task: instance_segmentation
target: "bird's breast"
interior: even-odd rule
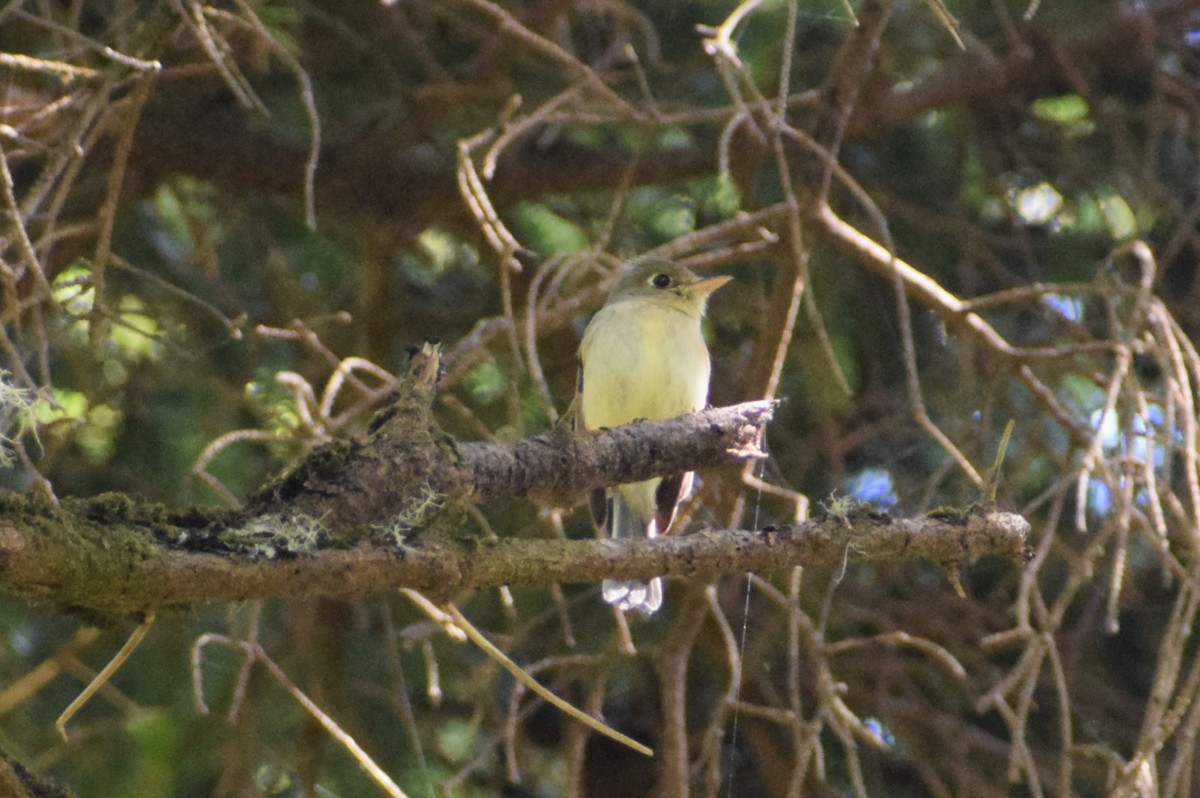
[[[709,355],[702,335],[699,318],[671,307],[659,307],[652,303],[624,302],[607,306],[597,313],[586,331],[580,352],[583,370],[582,412],[587,428],[614,427],[638,419],[664,419],[701,409],[706,405],[710,373]]]

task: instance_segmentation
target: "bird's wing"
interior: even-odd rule
[[[588,428],[582,410],[582,401],[584,382],[584,372],[582,360],[577,360],[577,378],[575,398],[567,412],[572,415],[571,419],[572,427],[577,432]],[[596,526],[604,530],[609,514],[609,496],[607,488],[597,488],[589,493],[589,507]]]
[[[668,534],[679,503],[689,495],[693,479],[693,472],[688,472],[683,474],[665,477],[661,480],[655,491],[655,520],[660,534]]]
[[[609,512],[609,495],[607,489],[603,488],[597,488],[590,492],[589,497],[589,507],[596,526],[601,529],[605,528]]]

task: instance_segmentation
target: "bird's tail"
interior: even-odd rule
[[[602,584],[602,594],[605,601],[624,611],[634,610],[646,616],[653,614],[661,607],[663,599],[663,580],[657,577],[647,582],[632,580],[604,580]],[[657,521],[642,522],[618,492],[614,490],[608,509],[608,527],[610,538],[658,537]]]

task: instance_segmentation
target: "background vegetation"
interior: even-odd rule
[[[408,795],[1191,795],[1196,789],[1200,670],[1190,632],[1200,600],[1197,449],[1200,215],[1200,3],[1063,0],[895,3],[567,0],[110,2],[17,0],[0,7],[0,304],[6,487],[49,498],[128,491],[171,506],[238,503],[281,466],[323,442],[361,430],[415,342],[440,337],[448,356],[435,411],[442,428],[459,438],[513,440],[555,424],[573,396],[578,336],[621,262],[648,253],[735,275],[710,308],[714,404],[780,396],[766,464],[708,470],[683,524],[757,529],[847,497],[905,515],[982,500],[1006,423],[1013,421],[995,498],[1033,523],[1028,566],[986,560],[959,571],[928,564],[847,562],[841,567],[669,584],[666,609],[649,621],[615,617],[590,584],[477,592],[458,606],[545,685],[659,750],[652,760],[587,732],[525,691],[415,594],[258,602],[163,615],[127,664],[58,738],[53,720],[129,635],[129,628],[94,629],[53,605],[0,602],[0,745],[11,758],[86,795],[368,795],[388,792],[298,698],[302,691]],[[590,537],[586,509],[516,499],[479,504],[467,522],[474,536]]]

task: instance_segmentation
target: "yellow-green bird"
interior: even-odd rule
[[[585,429],[613,428],[639,419],[661,420],[703,409],[707,403],[711,368],[708,350],[702,334],[701,322],[709,295],[732,278],[725,276],[702,279],[682,266],[658,261],[633,265],[618,279],[606,303],[587,326],[580,349],[580,419]],[[612,538],[654,537],[668,532],[679,503],[691,493],[692,472],[667,478],[655,478],[594,492],[591,503],[593,515]],[[601,588],[605,601],[625,611],[636,610],[647,616],[658,610],[664,597],[661,577],[648,582],[605,580]]]

